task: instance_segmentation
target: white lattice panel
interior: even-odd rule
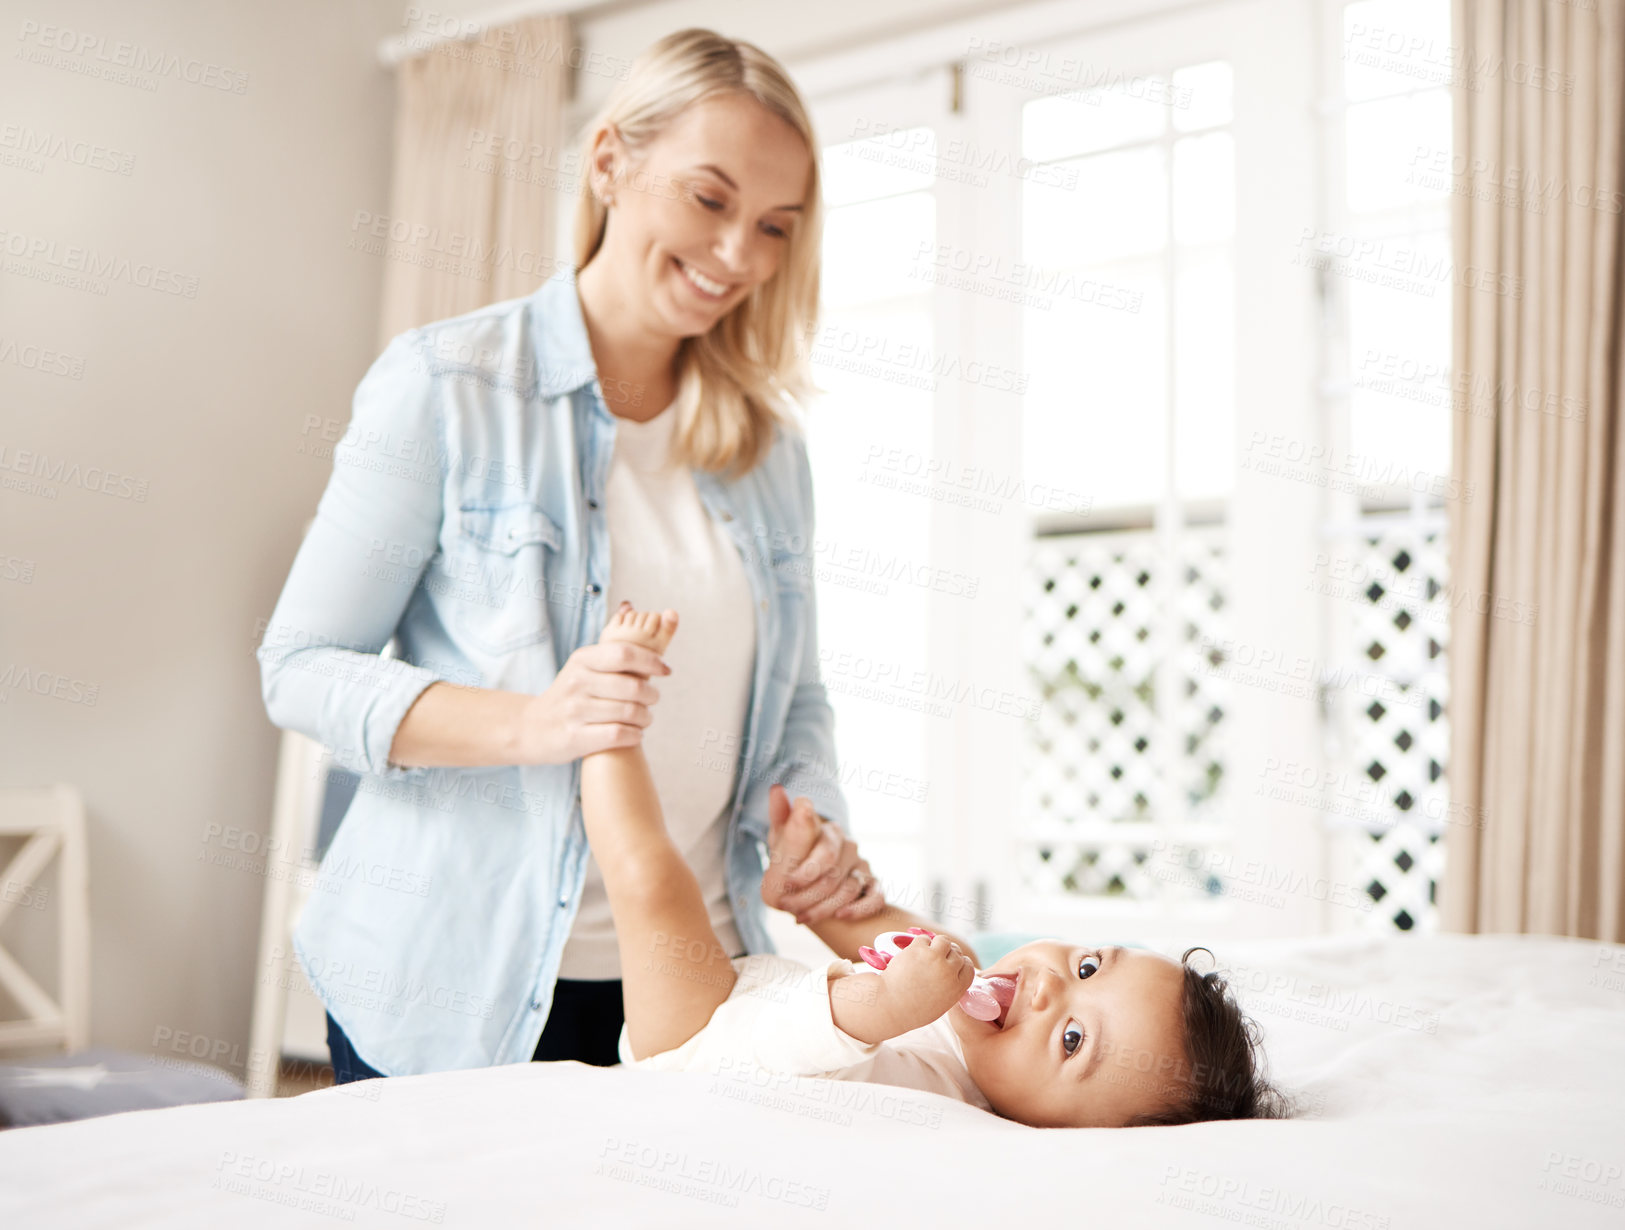
[[[1349,805],[1328,811],[1353,818],[1343,824],[1352,835],[1342,846],[1342,877],[1363,889],[1374,903],[1363,924],[1377,929],[1434,930],[1437,924],[1435,893],[1445,854],[1440,840],[1449,812],[1445,772],[1448,748],[1446,655],[1449,611],[1446,543],[1442,531],[1417,528],[1405,518],[1368,518],[1364,532],[1338,546],[1341,579],[1331,583],[1334,607],[1351,620],[1346,658],[1328,673],[1328,687],[1338,720],[1342,760],[1332,777],[1333,788]]]
[[[1221,672],[1217,672],[1202,646],[1228,643],[1224,614],[1227,582],[1219,536],[1215,531],[1183,537],[1180,551],[1182,570],[1176,597],[1180,620],[1178,635],[1177,668],[1180,687],[1170,717],[1181,744],[1177,760],[1187,819],[1197,822],[1215,821],[1224,766],[1223,725],[1228,688]]]
[[[1025,888],[1043,898],[1098,896],[1150,899],[1210,895],[1220,890],[1217,880],[1170,876],[1147,863],[1152,841],[1178,826],[1187,841],[1189,824],[1215,821],[1223,773],[1224,680],[1209,670],[1199,646],[1224,639],[1224,580],[1218,532],[1188,532],[1166,561],[1155,533],[1146,530],[1047,537],[1036,540],[1027,576],[1025,654],[1031,679],[1045,700],[1025,755],[1021,867]]]

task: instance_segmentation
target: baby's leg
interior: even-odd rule
[[[697,879],[670,837],[642,747],[612,749],[583,757],[580,798],[588,840],[603,878],[616,929],[621,962],[624,1009],[632,1052],[640,1059],[677,1047],[696,1034],[730,993],[736,977],[731,961],[714,933]],[[624,607],[609,619],[600,641],[627,640],[663,652],[677,626],[676,612],[642,613]]]

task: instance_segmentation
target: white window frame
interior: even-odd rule
[[[1223,58],[1234,67],[1236,180],[1235,482],[1226,513],[1231,625],[1238,643],[1313,662],[1325,661],[1324,605],[1306,589],[1281,585],[1284,558],[1307,567],[1322,544],[1323,493],[1311,484],[1285,483],[1241,470],[1240,453],[1255,433],[1314,441],[1323,429],[1314,383],[1320,370],[1319,304],[1314,273],[1292,259],[1302,227],[1323,225],[1314,102],[1320,97],[1317,10],[1293,0],[1243,0],[1164,6],[1118,3],[1036,5],[943,28],[795,70],[821,114],[833,114],[841,92],[871,74],[907,72],[923,62],[965,59],[972,38],[993,39],[1136,72]],[[927,864],[947,897],[988,903],[992,926],[1073,935],[1110,935],[1152,943],[1324,930],[1327,906],[1311,892],[1289,893],[1281,907],[1241,895],[1180,905],[1085,898],[1033,906],[1018,879],[1011,835],[1017,822],[1018,791],[990,767],[1019,765],[1025,733],[1020,722],[961,705],[951,721],[935,723],[928,754],[931,796],[926,834]],[[942,505],[932,514],[932,564],[981,578],[977,601],[933,608],[928,655],[933,669],[1019,696],[1030,692],[1020,652],[1021,576],[1035,526],[1025,507],[997,517]],[[1327,873],[1326,831],[1294,806],[1252,793],[1267,764],[1299,764],[1320,772],[1324,748],[1318,704],[1252,687],[1238,687],[1228,717],[1229,865],[1257,863],[1312,880]],[[937,393],[933,438],[939,455],[1010,475],[1022,468],[1021,397],[944,381]],[[1019,263],[1020,179],[999,175],[975,191],[938,179],[938,241]],[[935,344],[1018,370],[1022,363],[1020,307],[975,296],[939,292],[935,309]],[[1019,152],[1021,94],[965,71],[958,76],[962,108],[942,116],[939,139]],[[1181,509],[1159,508],[1158,528],[1177,533]],[[1281,149],[1309,150],[1309,158],[1282,159]]]
[[[1324,168],[1320,186],[1326,231],[1332,235],[1351,235],[1355,214],[1348,208],[1347,157],[1347,113],[1353,102],[1343,89],[1345,10],[1359,0],[1318,0],[1321,93],[1315,103]],[[1415,489],[1397,489],[1368,500],[1353,491],[1328,491],[1320,532],[1323,550],[1333,553],[1345,550],[1364,533],[1379,528],[1420,536],[1448,533],[1448,515],[1440,500]],[[1322,428],[1335,453],[1345,456],[1351,451],[1353,371],[1350,287],[1345,279],[1320,276],[1321,367],[1315,384]],[[1344,880],[1353,878],[1370,841],[1361,826],[1327,822],[1326,841],[1330,863]],[[1341,752],[1353,735],[1335,697],[1326,696],[1326,782],[1340,782],[1352,769]],[[1328,661],[1340,665],[1358,662],[1358,647],[1352,643],[1354,621],[1326,599]],[[1323,928],[1329,932],[1371,930],[1370,920],[1348,910],[1328,909]],[[1417,930],[1434,930],[1438,918],[1435,910],[1417,919]],[[1374,909],[1380,931],[1391,929],[1384,902]],[[1439,83],[1426,83],[1390,97],[1408,96],[1439,88]],[[1334,790],[1328,786],[1323,803],[1326,815],[1333,814]],[[1426,827],[1419,816],[1414,826]],[[1440,356],[1448,365],[1451,354]]]
[[[861,139],[884,123],[888,132],[925,126],[936,130],[940,142],[953,123],[951,108],[956,74],[952,66],[937,62],[894,73],[885,81],[848,86],[811,102],[818,140],[826,147]],[[941,918],[948,927],[969,931],[984,914],[968,897],[951,897],[963,880],[960,864],[963,842],[946,807],[952,791],[942,785],[952,780],[941,760],[944,750],[943,721],[927,722],[926,777],[928,784],[919,863],[924,877],[919,884],[881,874],[889,898],[903,908]],[[963,598],[943,599],[933,594],[929,602],[927,669],[941,676],[955,671],[956,645],[946,636],[953,628],[952,603],[965,604]],[[955,427],[946,393],[940,388],[933,402],[930,446],[933,457],[949,450]],[[932,505],[928,520],[929,566],[934,569],[953,567],[939,505]],[[910,840],[890,829],[865,825],[862,795],[848,794],[853,830],[861,846],[866,831],[886,841]],[[938,242],[954,210],[954,194],[945,191],[939,178],[934,196]],[[837,694],[830,697],[837,711],[836,732],[837,759],[844,765],[857,751],[843,735],[839,713],[842,698]],[[932,295],[933,348],[944,345],[944,295]]]

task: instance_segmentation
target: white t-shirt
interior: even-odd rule
[[[732,960],[739,979],[707,1024],[680,1047],[635,1060],[624,1023],[619,1040],[619,1057],[625,1065],[655,1070],[737,1074],[750,1067],[788,1075],[870,1082],[938,1093],[992,1112],[990,1104],[968,1073],[961,1044],[946,1013],[936,1021],[883,1043],[862,1043],[835,1025],[827,985],[832,970],[848,974],[871,972],[841,957],[814,968],[775,954],[752,954]]]
[[[754,599],[737,547],[705,510],[688,466],[672,461],[670,450],[676,419],[671,407],[647,422],[618,419],[604,502],[612,554],[605,610],[613,612],[624,598],[643,610],[675,609],[680,617],[679,628],[664,658],[674,673],[651,680],[661,694],[642,742],[671,837],[698,878],[716,936],[731,955],[744,949],[733,918],[725,876],[725,847],[737,762],[746,724],[756,643]],[[622,975],[613,921],[597,862],[589,855],[581,904],[563,952],[558,978],[593,980],[617,979]]]

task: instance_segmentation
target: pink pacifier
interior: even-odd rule
[[[971,983],[958,1002],[958,1006],[968,1015],[977,1020],[997,1022],[1014,997],[1015,978],[1006,974],[989,975],[977,970]],[[859,954],[866,963],[883,971],[893,957],[917,938],[935,938],[935,933],[916,926],[904,931],[889,931],[876,936],[873,947],[860,945]]]

